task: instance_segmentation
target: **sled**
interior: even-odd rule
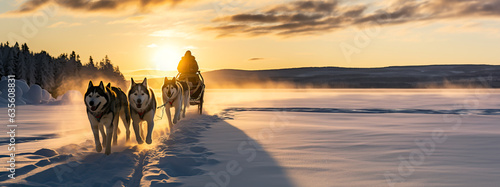
[[[180,82],[185,82],[190,85],[190,105],[198,105],[198,110],[199,114],[202,114],[204,98],[204,94],[205,88],[204,79],[199,70],[198,72],[197,72],[193,74],[186,74],[178,73],[176,77],[176,79]]]

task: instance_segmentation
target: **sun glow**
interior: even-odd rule
[[[156,46],[156,45],[153,47],[155,51],[152,58],[152,62],[153,62],[157,70],[174,71],[176,70],[179,61],[183,55],[182,51],[172,46],[166,45]]]

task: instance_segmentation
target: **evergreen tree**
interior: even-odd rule
[[[6,76],[4,68],[4,64],[2,58],[0,58],[0,76]]]
[[[71,59],[69,60],[76,61],[76,55],[75,51],[71,51],[73,52],[71,53],[69,58]]]
[[[64,63],[65,64],[64,68],[64,72],[68,77],[70,76],[74,76],[77,72],[77,68],[76,55],[74,51],[70,54],[69,60]]]
[[[111,60],[109,59],[107,55],[106,54],[104,61],[104,66],[103,68],[104,72],[105,72],[110,74],[114,72],[114,68],[112,64],[111,65]]]
[[[28,69],[26,76],[28,85],[31,85],[36,84],[36,65],[36,61],[34,57],[30,55],[27,61],[27,71]]]
[[[0,44],[0,77],[3,76],[5,76],[6,75],[4,69],[3,56],[2,47],[3,49],[3,44],[4,43]]]
[[[30,53],[29,48],[26,43],[24,43],[21,48],[21,51],[24,53]]]
[[[92,56],[89,57],[89,62],[87,67],[92,68],[90,69],[95,69],[96,68],[93,60]]]
[[[54,74],[50,60],[51,58],[45,54],[41,54],[38,63],[40,68],[38,68],[37,77],[37,84],[38,84],[42,87],[47,89],[51,89],[54,85]]]
[[[9,55],[8,60],[5,67],[6,75],[14,75],[16,72],[16,61],[17,55],[15,54],[15,50],[10,50],[10,51]]]
[[[4,58],[2,58],[4,62],[4,70],[6,69],[7,63],[8,62],[11,49],[9,46],[3,45],[1,49],[0,49],[2,52],[2,57]]]
[[[16,49],[18,53],[20,51],[20,47],[17,41],[13,47],[15,51]]]
[[[17,57],[16,66],[16,78],[20,79],[27,80],[27,64],[26,60],[24,53],[20,52],[19,52]]]
[[[98,69],[100,70],[104,70],[105,66],[104,59],[102,59],[99,63]]]
[[[78,76],[81,69],[83,66],[82,62],[81,64],[80,56],[78,54],[76,57],[76,62],[75,60],[76,64],[77,74]]]

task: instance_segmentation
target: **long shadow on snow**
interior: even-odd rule
[[[149,159],[147,164],[143,167],[143,176],[140,185],[161,186],[159,187],[180,186],[198,187],[203,186],[239,186],[243,187],[247,186],[251,187],[258,186],[293,186],[278,163],[255,141],[242,131],[227,122],[216,116],[198,116],[190,115],[194,117],[181,121],[178,125],[175,131],[168,140],[164,140],[164,144],[160,144],[155,154],[160,154],[150,157],[159,159]],[[227,171],[227,166],[235,163],[237,162],[241,172],[236,174],[231,171]],[[238,150],[240,144],[247,144],[241,148],[245,150]]]
[[[262,186],[285,187],[295,186],[287,176],[285,171],[278,163],[256,140],[249,137],[246,133],[224,120],[219,120],[212,124],[207,132],[203,133],[200,139],[210,151],[216,153],[208,158],[214,157],[218,159],[219,163],[215,164],[202,165],[200,168],[206,171],[205,174],[185,179],[187,186],[208,186],[212,187],[219,186],[228,186],[249,187]]]

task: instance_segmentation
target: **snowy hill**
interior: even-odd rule
[[[500,77],[500,66],[488,65],[433,65],[431,66],[408,66],[377,68],[352,68],[330,67],[316,67],[251,71],[227,69],[228,70],[219,70],[203,73],[208,87],[215,88],[236,87],[275,88],[284,87],[288,88],[293,87],[304,88],[302,87],[327,88],[414,88],[457,87],[492,87],[496,88],[500,87],[500,83],[498,81]]]

